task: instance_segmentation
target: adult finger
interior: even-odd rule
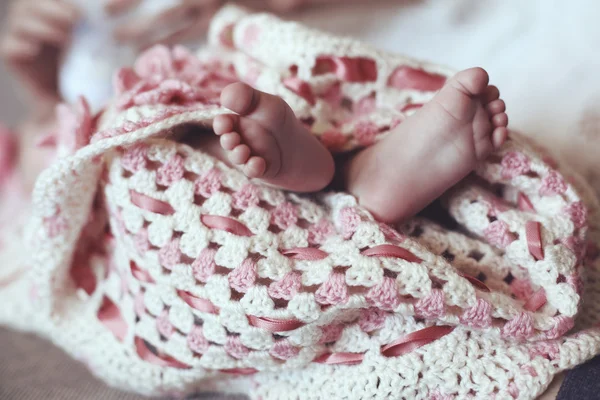
[[[108,0],[105,5],[105,10],[109,15],[113,16],[121,14],[131,10],[138,5],[139,5],[142,0]]]
[[[69,2],[57,0],[43,0],[38,3],[31,5],[31,13],[42,19],[58,26],[64,26],[70,28],[79,20],[81,14],[78,8]]]
[[[213,12],[207,12],[193,20],[185,26],[175,32],[173,32],[166,36],[157,40],[158,43],[170,46],[187,42],[193,40],[201,39],[206,33],[213,15]]]
[[[146,41],[148,36],[154,35],[159,28],[179,20],[183,18],[188,10],[187,6],[183,5],[178,5],[149,18],[138,18],[123,24],[116,28],[114,32],[115,38],[121,42],[138,43]]]
[[[0,44],[0,53],[5,60],[10,64],[12,64],[30,60],[34,58],[39,54],[41,46],[38,42],[29,40],[12,35],[8,35]]]
[[[70,38],[70,31],[48,21],[45,21],[38,18],[30,18],[22,21],[19,25],[14,27],[14,35],[32,41],[39,43],[47,43],[60,46],[66,43]]]

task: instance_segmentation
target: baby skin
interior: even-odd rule
[[[299,192],[309,192],[321,190],[332,181],[335,173],[339,174],[345,190],[356,196],[360,203],[382,222],[395,223],[414,215],[466,176],[495,149],[503,144],[508,134],[504,100],[500,100],[498,88],[488,85],[489,76],[482,68],[472,68],[458,73],[448,81],[432,100],[390,132],[384,139],[354,155],[336,167],[332,154],[295,117],[292,110],[281,98],[258,91],[243,83],[236,83],[226,87],[221,96],[222,105],[236,113],[222,115],[214,119],[213,130],[220,138],[220,145],[231,162],[239,167],[249,178],[256,178],[276,187]]]

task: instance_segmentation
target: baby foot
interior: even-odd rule
[[[229,160],[240,167],[249,178],[258,178],[270,184],[289,190],[302,192],[319,191],[331,182],[334,172],[334,162],[331,154],[302,124],[295,116],[290,107],[280,98],[254,89],[244,83],[235,83],[226,87],[221,94],[221,104],[239,115],[230,114],[217,116],[213,123],[213,130],[220,138],[221,145],[228,155]]]
[[[488,86],[489,76],[482,68],[473,68],[458,73],[450,79],[435,97],[415,114],[400,125],[383,140],[359,153],[345,166],[344,177],[348,190],[380,220],[391,223],[400,221],[415,214],[468,174],[495,149],[506,141],[508,118],[505,112],[505,102],[499,98],[499,90],[494,86]]]

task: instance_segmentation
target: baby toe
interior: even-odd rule
[[[508,117],[506,113],[499,113],[501,114],[497,114],[492,117],[492,123],[494,127],[506,127],[508,124]]]
[[[501,99],[491,101],[488,105],[487,103],[486,109],[491,117],[494,115],[502,113],[506,110],[506,106],[504,101]]]
[[[239,114],[244,115],[252,111],[257,101],[256,90],[244,83],[238,82],[229,85],[222,91],[220,100],[222,105],[223,106]]]
[[[231,133],[226,133],[221,136],[220,139],[220,143],[222,148],[228,151],[232,151],[233,150],[240,144],[241,144],[241,138],[239,134],[235,132],[229,132]]]
[[[508,129],[505,127],[501,127],[494,129],[492,136],[492,142],[494,146],[495,150],[501,147],[505,142],[508,136]]]
[[[248,177],[253,178],[258,178],[264,175],[266,168],[266,161],[261,157],[257,157],[255,156],[250,158],[244,167],[244,172]]]
[[[233,149],[229,155],[229,158],[231,162],[237,165],[241,165],[246,163],[250,156],[250,148],[244,144],[240,144]]]
[[[485,90],[481,99],[482,99],[483,104],[487,104],[496,100],[500,97],[500,93],[498,88],[493,85],[489,85]]]
[[[214,118],[213,123],[213,129],[216,135],[220,135],[231,132],[235,129],[236,123],[238,117],[234,115],[219,115]]]

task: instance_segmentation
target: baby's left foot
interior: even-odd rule
[[[334,162],[331,154],[302,124],[295,116],[290,107],[280,98],[254,89],[244,83],[235,83],[226,87],[221,94],[221,105],[239,114],[220,115],[214,119],[213,126],[214,132],[221,137],[220,142],[232,163],[241,166],[242,171],[250,178],[258,178],[268,183],[284,189],[300,192],[309,192],[321,190],[331,182],[334,172]]]
[[[505,112],[505,104],[499,97],[498,88],[488,85],[489,75],[481,68],[473,68],[458,73],[447,82],[437,95],[414,115],[401,124],[383,140],[357,154],[344,168],[344,179],[348,190],[382,222],[396,223],[415,214],[468,174],[496,148],[502,145],[506,139],[508,118]]]

